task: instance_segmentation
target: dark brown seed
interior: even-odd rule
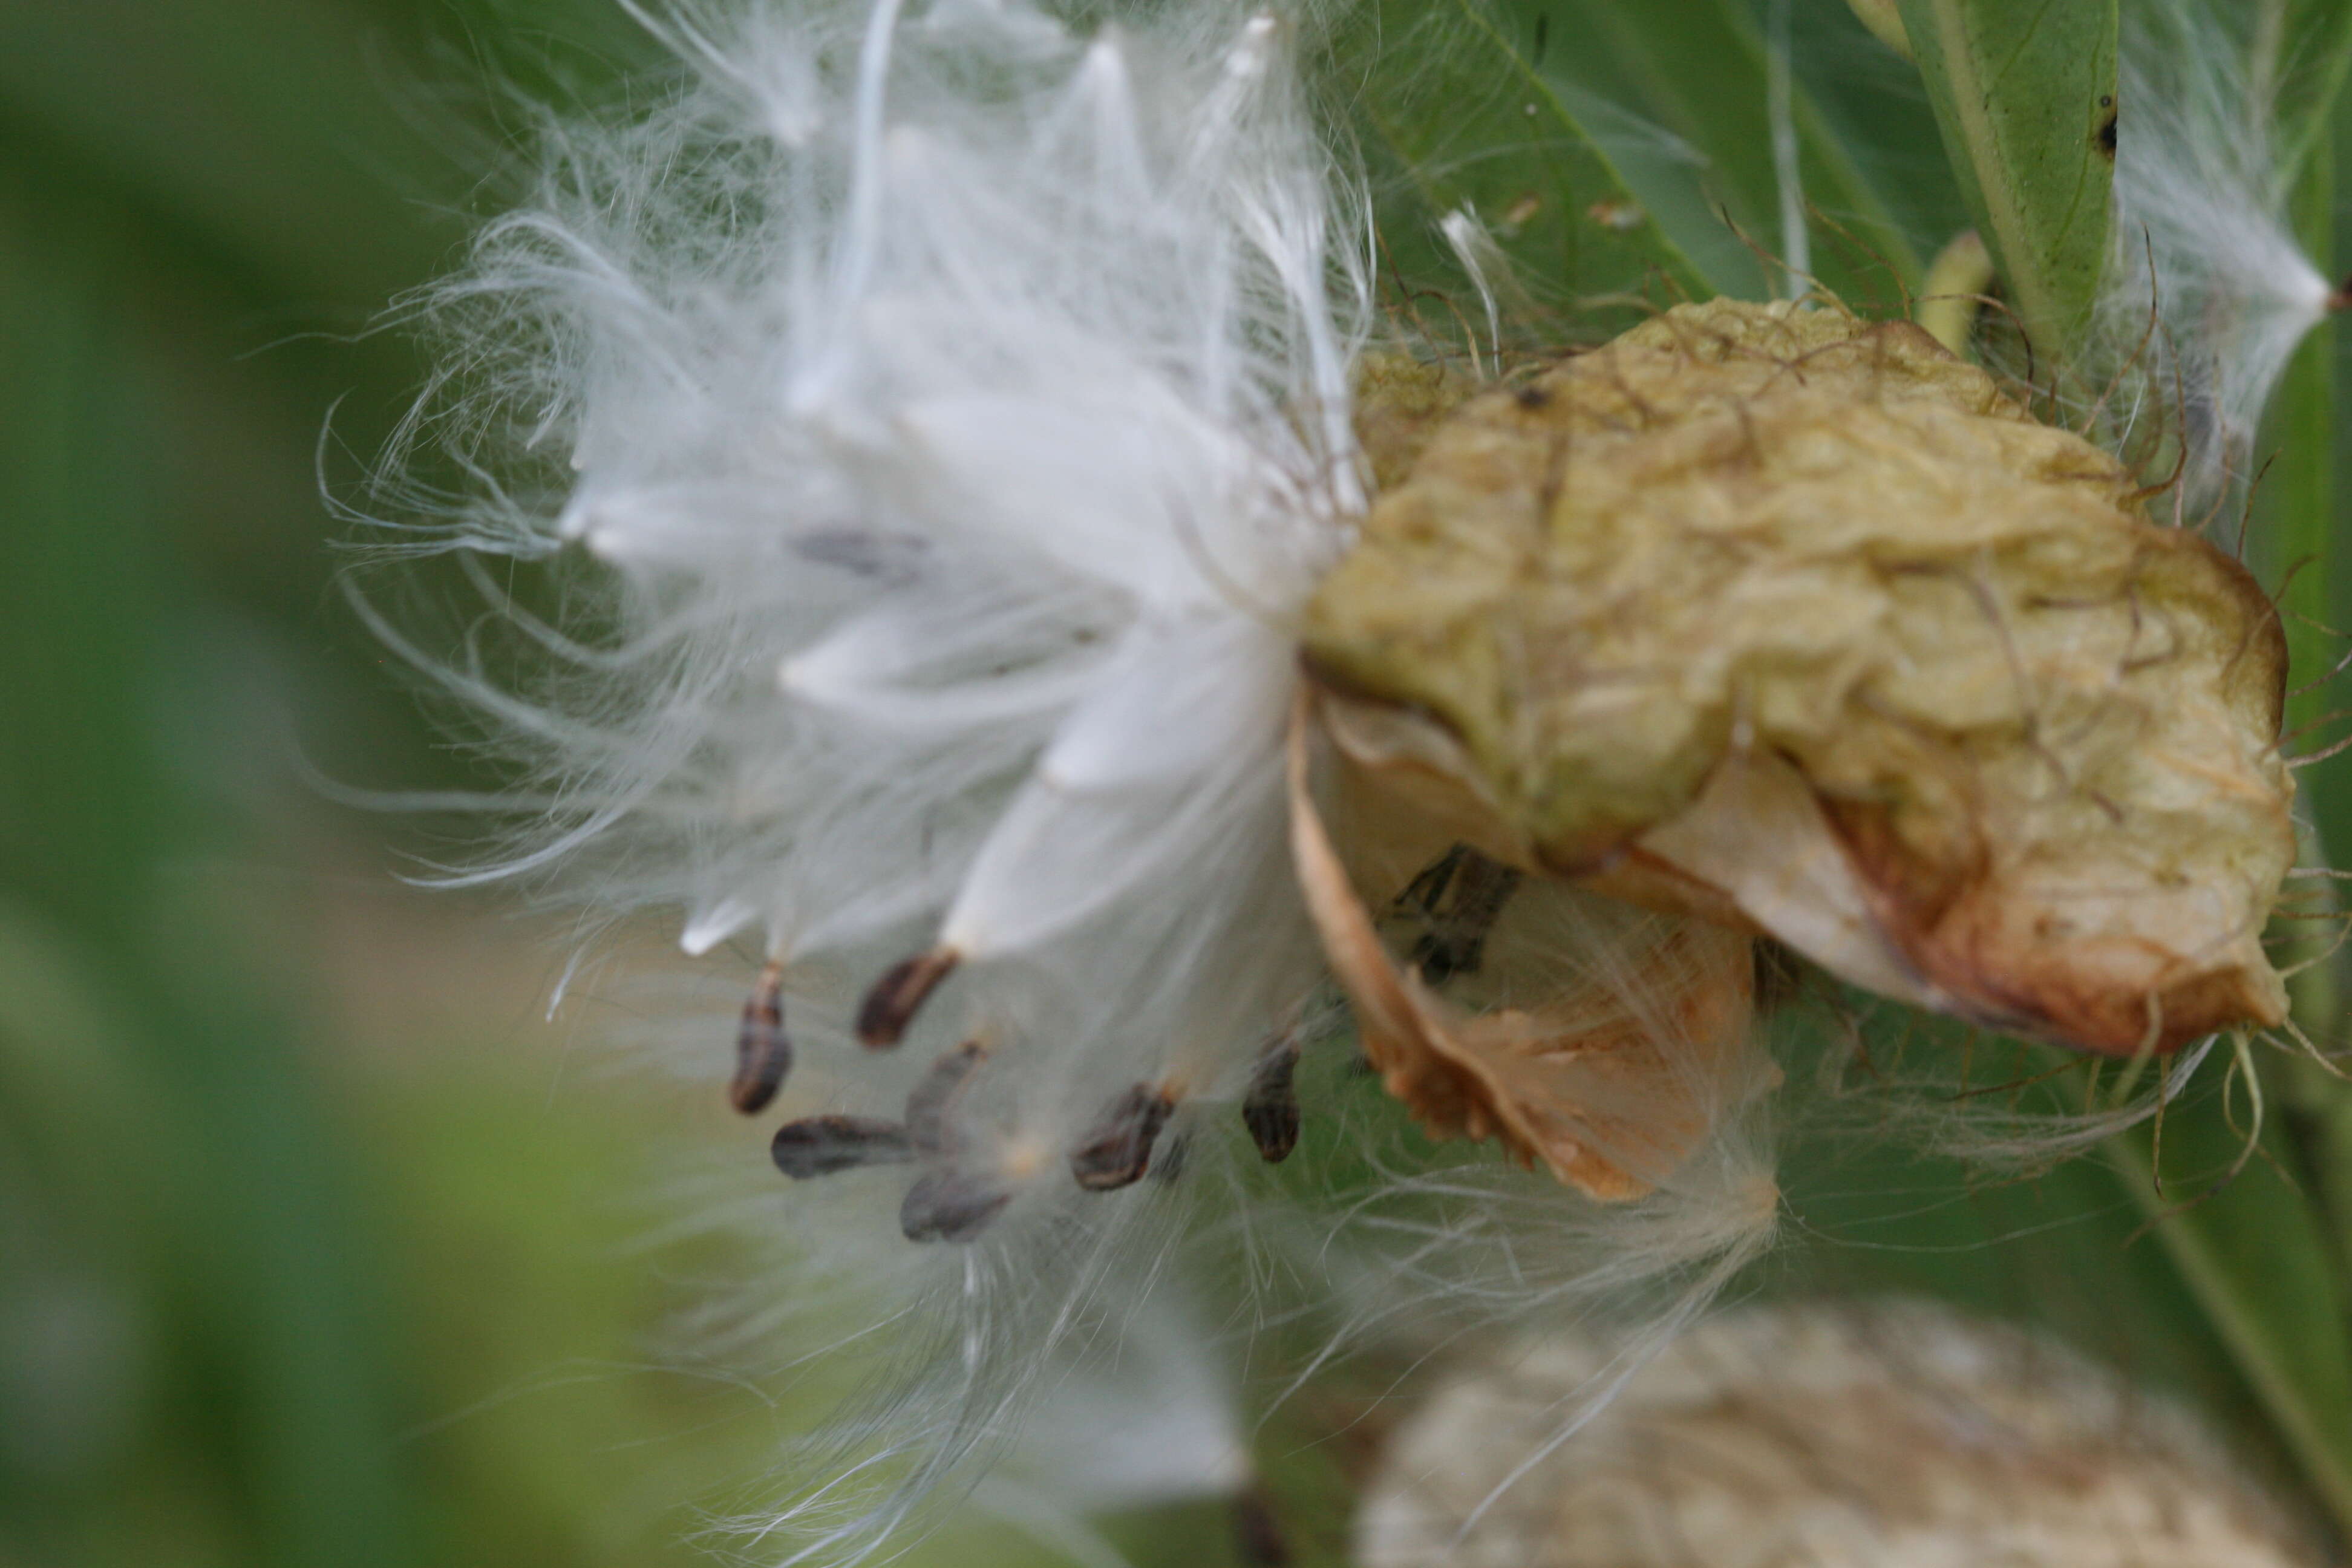
[[[915,1152],[904,1126],[886,1121],[845,1115],[822,1115],[790,1122],[779,1128],[772,1143],[772,1156],[780,1172],[799,1181],[867,1165],[900,1163],[912,1159]]]
[[[1173,1110],[1175,1102],[1162,1087],[1148,1083],[1132,1086],[1110,1102],[1070,1157],[1070,1166],[1079,1187],[1091,1191],[1108,1191],[1124,1187],[1141,1178],[1149,1165],[1153,1144]]]
[[[1262,1485],[1253,1483],[1235,1497],[1233,1507],[1236,1561],[1246,1568],[1286,1568],[1294,1558],[1274,1502]]]
[[[793,1060],[793,1047],[783,1027],[782,995],[782,963],[772,959],[764,965],[742,1010],[737,1043],[738,1060],[729,1089],[730,1102],[742,1114],[755,1114],[770,1105],[785,1079]]]
[[[1268,1163],[1280,1163],[1293,1152],[1300,1135],[1302,1113],[1294,1085],[1294,1071],[1299,1054],[1296,1042],[1286,1038],[1268,1050],[1258,1061],[1243,1100],[1242,1113],[1245,1126],[1263,1158]]]
[[[940,947],[926,951],[902,962],[885,973],[863,998],[856,1020],[857,1037],[867,1048],[885,1048],[898,1045],[922,1005],[960,963],[961,955],[951,948]]]
[[[1416,879],[1404,895],[1427,928],[1412,948],[1412,957],[1427,983],[1439,985],[1457,973],[1475,973],[1482,964],[1485,942],[1523,879],[1522,872],[1497,863],[1463,846],[1456,846]]]
[[[953,1112],[973,1075],[989,1052],[982,1041],[971,1040],[941,1055],[909,1090],[905,1110],[906,1129],[913,1148],[926,1154],[952,1153],[956,1141]]]
[[[911,1241],[969,1242],[981,1234],[1010,1201],[1012,1192],[997,1180],[949,1167],[929,1171],[912,1185],[901,1205],[900,1218],[903,1235]]]
[[[1454,876],[1464,858],[1473,853],[1466,846],[1456,844],[1416,874],[1391,904],[1391,913],[1413,915],[1424,920],[1433,919],[1444,899]]]

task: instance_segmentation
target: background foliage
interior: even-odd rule
[[[0,1564],[651,1564],[698,1561],[701,1515],[747,1498],[791,1409],[747,1384],[648,1358],[655,1328],[724,1259],[636,1246],[663,1213],[652,1172],[724,1124],[715,1105],[585,1070],[572,1035],[610,1020],[538,1021],[562,945],[490,904],[403,893],[394,874],[443,847],[420,827],[337,812],[296,779],[295,743],[331,775],[411,786],[475,784],[336,598],[337,534],[319,489],[350,482],[423,374],[411,344],[365,329],[390,299],[446,266],[510,153],[520,98],[614,106],[645,43],[611,0],[14,0],[0,22]],[[1365,0],[1336,53],[1379,189],[1396,310],[1454,312],[1463,289],[1434,219],[1471,204],[1527,279],[1511,307],[1527,343],[1590,336],[1679,294],[1771,292],[1791,235],[1774,175],[1773,107],[1785,95],[1808,199],[1811,270],[1853,302],[1895,310],[1971,211],[1917,72],[1828,0]],[[1793,1233],[1758,1289],[1921,1289],[2051,1325],[2213,1411],[2284,1487],[2352,1518],[2352,1410],[2343,1290],[2352,1253],[2352,1101],[2326,1074],[2283,1066],[2264,1156],[2214,1191],[2238,1148],[2217,1105],[2183,1107],[2168,1130],[2162,1198],[2143,1142],[2021,1183],[1990,1183],[1870,1139],[1801,1150],[1789,1180]],[[2292,371],[2262,502],[2268,580],[2308,557],[2287,598],[2305,671],[2339,658],[2352,584],[2331,562],[2340,528],[2342,355],[2324,328]],[[2299,224],[2322,263],[2340,253],[2344,5],[2280,0]],[[1361,1393],[1339,1384],[1276,1418],[1263,1457],[1307,1558],[1335,1560],[1353,1452],[1328,1434]],[[1114,1525],[1139,1563],[1213,1563],[1229,1551],[1222,1515],[1206,1506]],[[1042,1561],[1034,1546],[977,1519],[941,1552],[963,1564]],[[2352,772],[2309,776],[2319,831],[2352,844]],[[2326,966],[2299,1001],[2331,1042],[2345,1037]],[[2304,721],[2341,704],[2324,682],[2296,700]],[[1968,0],[1906,0],[1916,20]]]

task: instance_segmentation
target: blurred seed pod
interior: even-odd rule
[[[1676,308],[1612,342],[1448,413],[1311,601],[1305,638],[1321,725],[1369,794],[1498,861],[1664,910],[1777,937],[1853,984],[1992,1026],[2111,1054],[2169,1049],[2221,1027],[2278,1023],[2285,997],[2259,939],[2294,848],[2289,778],[2278,749],[2285,652],[2275,608],[2242,567],[2197,534],[2148,522],[2132,473],[2086,439],[2047,425],[1909,323],[1867,323],[1836,308],[1721,300]]]
[[[1333,839],[1311,785],[1311,748],[1303,710],[1290,739],[1291,844],[1302,890],[1335,976],[1352,1001],[1364,1057],[1431,1137],[1496,1138],[1522,1164],[1544,1163],[1559,1179],[1606,1202],[1641,1197],[1659,1187],[1728,1116],[1780,1081],[1753,1031],[1754,945],[1745,934],[1612,900],[1558,879],[1522,879],[1454,838],[1444,816],[1384,811],[1381,795],[1334,800],[1348,851]],[[1765,1183],[1749,1205],[1767,1224],[1778,1194]],[[1383,929],[1372,910],[1384,908],[1408,927],[1402,940]]]
[[[1455,1376],[1396,1432],[1358,1516],[1356,1563],[1361,1568],[1946,1568],[1999,1563],[2007,1568],[2284,1568],[2324,1561],[2184,1412],[2047,1340],[1922,1301],[1744,1309],[1693,1330],[1635,1373],[1618,1400],[1562,1442],[1559,1413],[1574,1391],[1610,1373],[1612,1347],[1592,1340],[1548,1340]]]

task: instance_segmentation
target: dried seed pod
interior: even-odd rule
[[[942,1054],[908,1091],[905,1110],[905,1125],[913,1148],[929,1156],[953,1152],[956,1143],[953,1112],[988,1052],[984,1042],[972,1039]]]
[[[1366,520],[1360,545],[1320,584],[1307,619],[1307,662],[1328,689],[1320,716],[1358,766],[1425,799],[1451,789],[1455,837],[1501,862],[1775,936],[1851,982],[1989,1025],[2115,1054],[2169,1048],[2220,1027],[2280,1021],[2285,996],[2259,939],[2293,849],[2290,784],[2278,750],[2285,646],[2273,605],[2242,567],[2196,534],[2147,522],[2131,473],[2073,432],[2048,426],[1909,323],[1868,324],[1835,309],[1720,301],[1679,308],[1531,382],[1539,400],[1497,391],[1458,407]]]
[[[1294,1151],[1301,1131],[1302,1112],[1293,1079],[1300,1052],[1295,1039],[1286,1037],[1266,1051],[1255,1065],[1242,1101],[1241,1113],[1245,1126],[1264,1161],[1279,1163]]]
[[[1428,362],[1402,353],[1374,351],[1360,357],[1354,370],[1354,428],[1378,491],[1383,491],[1402,481],[1447,415],[1481,389],[1478,378],[1447,361]]]
[[[1743,1308],[1702,1320],[1627,1375],[1623,1342],[1569,1331],[1465,1358],[1398,1426],[1363,1488],[1348,1562],[1359,1568],[1675,1568],[1736,1563],[1749,1568],[1840,1568],[1976,1564],[2017,1568],[2308,1568],[2334,1560],[2294,1514],[2262,1491],[2231,1447],[2170,1399],[2054,1341],[1923,1300],[1864,1299]],[[1622,1389],[1572,1431],[1562,1412],[1583,1409],[1600,1383]]]
[[[1112,1100],[1069,1157],[1070,1167],[1078,1186],[1090,1191],[1108,1191],[1128,1186],[1141,1177],[1150,1164],[1153,1144],[1175,1107],[1174,1100],[1163,1086],[1139,1082]]]
[[[828,1113],[787,1123],[778,1129],[772,1142],[772,1157],[778,1169],[792,1179],[802,1180],[874,1164],[903,1163],[915,1157],[915,1151],[905,1126],[888,1121]]]
[[[783,1026],[782,997],[782,971],[781,962],[772,959],[763,966],[742,1011],[737,1042],[737,1065],[728,1090],[733,1108],[746,1115],[756,1114],[770,1105],[788,1075],[794,1056]]]
[[[901,1204],[900,1217],[902,1232],[909,1241],[962,1243],[975,1239],[997,1216],[1013,1197],[1010,1187],[992,1175],[972,1173],[950,1166],[927,1171],[909,1189]]]
[[[1529,881],[1524,904],[1577,927],[1587,978],[1471,1016],[1391,959],[1318,814],[1309,784],[1308,701],[1303,695],[1288,744],[1291,846],[1301,889],[1333,971],[1353,1005],[1363,1050],[1388,1089],[1433,1137],[1499,1138],[1518,1160],[1542,1163],[1559,1179],[1602,1201],[1642,1196],[1672,1173],[1727,1113],[1771,1085],[1776,1069],[1749,1047],[1754,972],[1749,937],[1690,919],[1653,915],[1553,880]],[[1768,1213],[1778,1194],[1759,1190],[1759,1213]]]
[[[925,1001],[961,963],[961,955],[954,948],[938,947],[920,952],[894,965],[880,977],[862,999],[856,1020],[856,1036],[866,1048],[887,1048],[898,1045]]]

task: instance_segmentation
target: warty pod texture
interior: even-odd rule
[[[2326,1556],[2240,1468],[2226,1445],[2160,1394],[2130,1384],[2058,1342],[1929,1302],[1902,1300],[1744,1307],[1698,1327],[1638,1373],[1605,1415],[1560,1443],[1551,1405],[1606,1365],[1612,1348],[1603,1339],[1559,1335],[1455,1368],[1392,1436],[1357,1519],[1354,1561],[1364,1568],[2305,1568]]]
[[[1909,323],[1869,324],[1836,310],[1721,301],[1675,309],[1599,350],[1460,406],[1365,521],[1363,542],[1320,584],[1308,614],[1307,656],[1364,769],[1457,785],[1454,830],[1502,862],[1720,922],[1770,932],[1856,984],[1998,1028],[2116,1055],[2172,1049],[2221,1028],[2278,1025],[2286,1001],[2261,939],[2294,849],[2290,779],[2279,749],[2286,647],[2273,604],[2240,564],[2196,533],[2147,521],[2132,475],[2087,439],[2045,424]]]

